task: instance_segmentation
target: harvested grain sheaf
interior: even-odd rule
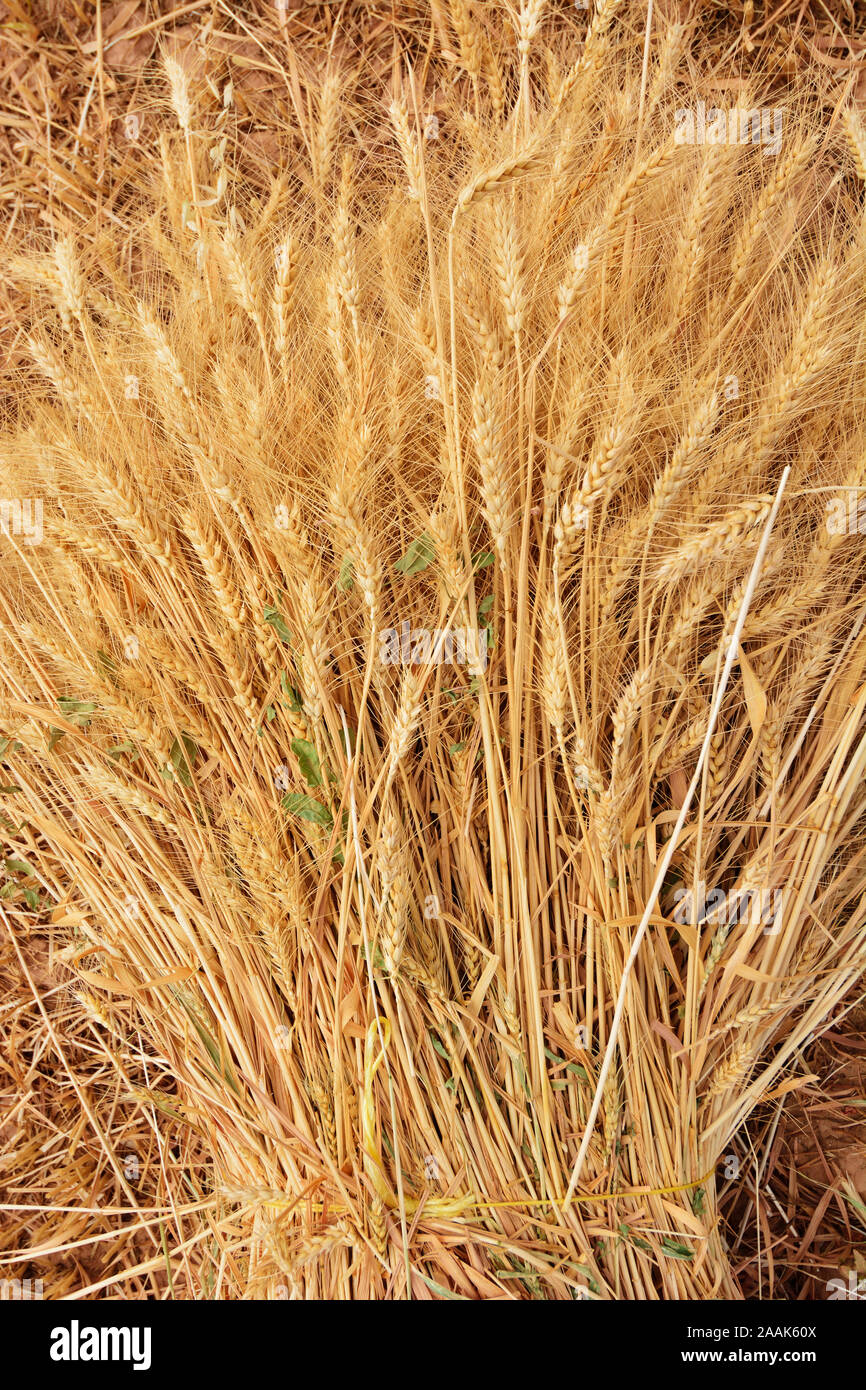
[[[185,1212],[215,1241],[230,1222],[235,1248],[215,1259],[222,1293],[357,1297],[415,1296],[656,1298],[738,1296],[718,1218],[719,1160],[762,1098],[797,1081],[794,1063],[864,970],[866,943],[861,843],[866,823],[866,557],[858,528],[828,530],[829,506],[866,484],[862,373],[866,296],[861,126],[804,94],[786,110],[782,147],[677,145],[674,114],[695,99],[680,71],[681,34],[671,25],[642,69],[639,9],[607,0],[567,64],[544,64],[540,2],[522,6],[507,75],[468,5],[450,6],[472,110],[454,97],[435,140],[425,137],[424,96],[408,78],[381,110],[388,143],[371,158],[355,141],[336,69],[324,79],[307,169],[257,201],[219,146],[222,127],[179,63],[166,63],[167,96],[178,122],[134,244],[82,245],[68,232],[16,265],[32,299],[18,423],[1,441],[4,534],[0,551],[2,819],[8,850],[3,919],[14,942],[23,931],[17,905],[56,911],[60,981],[77,989],[110,1072],[123,1077],[143,1035],[153,1055],[141,1104],[165,1107],[207,1144],[207,1179],[186,1177]],[[700,882],[729,902],[771,894],[775,913],[700,914]],[[466,658],[473,645],[428,641],[443,628],[483,634],[488,660]]]

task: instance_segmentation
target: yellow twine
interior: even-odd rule
[[[369,1025],[365,1042],[364,1079],[362,1113],[364,1164],[365,1170],[380,1200],[392,1210],[400,1205],[386,1180],[382,1155],[376,1144],[376,1119],[373,1092],[373,1081],[392,1039],[389,1019],[380,1016]],[[493,1210],[502,1208],[559,1207],[564,1206],[564,1199],[538,1199],[491,1202],[479,1202],[471,1195],[447,1199],[430,1199],[423,1204],[426,1214],[445,1218],[458,1215],[470,1207],[479,1210]],[[572,1202],[598,1202],[617,1198],[667,1195],[696,1188],[713,1176],[714,1168],[694,1181],[654,1189],[646,1188],[573,1196]],[[414,1214],[422,1204],[418,1199],[406,1198],[403,1204],[407,1213]],[[374,1050],[380,1023],[382,1028],[382,1046],[374,1057]]]
[[[695,1180],[662,1188],[653,1188],[627,1189],[594,1194],[584,1194],[572,1197],[572,1202],[595,1202],[627,1197],[636,1197],[664,1195],[697,1188],[712,1177],[715,1170],[711,1169],[708,1173]],[[473,1204],[478,1209],[516,1208],[540,1206],[564,1207],[564,1199],[536,1199],[533,1200],[505,1201]]]
[[[382,1156],[376,1142],[376,1119],[373,1092],[373,1081],[390,1043],[391,1033],[390,1021],[381,1017],[373,1020],[367,1031],[365,1043],[363,1099],[362,1106],[363,1150],[365,1171],[382,1203],[391,1209],[398,1208],[400,1204],[385,1178]],[[459,1215],[469,1207],[478,1205],[470,1195],[456,1198],[432,1198],[424,1202],[408,1197],[404,1198],[403,1207],[408,1214],[414,1214],[422,1204],[427,1215],[446,1219]],[[374,1058],[373,1052],[380,1023],[382,1027],[382,1045]]]

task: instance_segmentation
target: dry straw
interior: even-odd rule
[[[737,1296],[740,1287],[719,1227],[720,1156],[768,1092],[798,1085],[801,1051],[863,974],[866,940],[860,845],[866,816],[866,705],[862,535],[827,531],[827,501],[863,483],[863,123],[851,112],[828,126],[805,92],[789,103],[779,156],[747,143],[709,150],[674,143],[674,111],[693,100],[681,31],[658,14],[644,61],[645,6],[609,0],[560,32],[545,4],[522,4],[510,30],[467,2],[438,8],[437,34],[459,81],[439,88],[440,137],[425,137],[425,90],[404,70],[382,97],[375,158],[357,135],[352,82],[334,58],[299,110],[306,151],[267,204],[255,199],[227,151],[220,198],[209,198],[208,142],[224,128],[199,84],[170,59],[161,179],[131,241],[96,256],[71,232],[18,260],[31,298],[18,415],[0,442],[9,523],[0,539],[0,809],[7,843],[0,913],[19,960],[32,925],[53,916],[56,987],[63,987],[130,1113],[179,1130],[196,1163],[161,1178],[170,1258],[200,1297],[290,1289],[307,1297],[661,1298]],[[683,887],[702,881],[728,895],[748,884],[780,886],[785,908],[771,933],[749,914],[721,923],[675,912]],[[117,1183],[109,1208],[135,1213],[118,1127],[93,1142]],[[25,534],[24,499],[42,500],[42,536]],[[143,1216],[146,1269],[166,1258]],[[124,1293],[124,1271],[93,1282]]]

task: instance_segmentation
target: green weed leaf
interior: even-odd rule
[[[412,541],[405,554],[394,566],[395,570],[402,573],[407,577],[411,577],[425,570],[435,559],[435,547],[431,537],[425,532],[418,538]]]
[[[310,787],[316,788],[322,785],[323,781],[319,756],[314,746],[309,742],[300,738],[296,738],[291,741],[291,748],[297,757],[301,772]]]
[[[273,627],[280,639],[286,643],[291,644],[292,639],[284,618],[278,609],[271,605],[266,604],[264,607],[264,621]]]
[[[329,809],[316,799],[306,794],[288,793],[282,799],[282,805],[286,810],[304,820],[330,829],[333,824],[333,818]]]

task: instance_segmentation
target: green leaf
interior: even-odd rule
[[[528,1081],[526,1070],[521,1056],[517,1060],[517,1068],[518,1076],[528,1100],[532,1101],[532,1091]]]
[[[95,702],[80,701],[71,697],[59,696],[57,702],[66,715],[70,716],[74,714],[90,714],[96,709]]]
[[[384,972],[386,970],[384,959],[378,946],[375,946],[373,953],[373,967],[377,970]],[[362,943],[360,947],[361,954],[369,966],[369,960],[365,946]]]
[[[182,734],[181,740],[175,739],[171,745],[170,754],[170,761],[184,786],[188,788],[192,786],[191,769],[199,750],[193,739],[188,734]]]
[[[235,1094],[240,1094],[237,1083],[231,1073],[229,1058],[223,1054],[218,1044],[205,1028],[194,1011],[182,996],[180,992],[170,986],[170,991],[186,1012],[216,1069],[224,1081],[228,1084]]]
[[[430,1038],[435,1050],[447,1061],[450,1063],[450,1056],[438,1037],[432,1030],[428,1030]]]
[[[471,1301],[467,1297],[448,1290],[424,1274],[419,1270],[417,1270],[418,1275],[431,1290],[440,1297],[450,1301]]]
[[[0,738],[0,762],[6,756],[7,752],[14,754],[23,750],[23,744],[18,741],[14,741],[8,738]]]
[[[322,785],[323,781],[319,756],[314,746],[310,742],[296,737],[290,744],[292,751],[296,754],[302,774],[310,787],[318,787]]]
[[[346,556],[343,560],[341,566],[337,586],[342,591],[348,591],[352,589],[353,585],[353,576],[352,563],[350,557]]]
[[[0,794],[6,795],[14,793],[22,789],[18,784],[10,784],[8,785],[0,785]]]
[[[694,1259],[694,1253],[687,1245],[666,1236],[661,1243],[661,1251],[672,1258],[690,1260]]]
[[[435,548],[432,538],[425,532],[418,538],[412,541],[405,555],[394,566],[395,570],[411,577],[425,570],[435,559]]]
[[[691,1203],[692,1209],[695,1215],[699,1217],[703,1215],[704,1211],[704,1207],[705,1193],[703,1187],[699,1187],[692,1193]]]
[[[122,753],[133,752],[137,751],[134,742],[128,741],[112,747],[108,751],[108,756],[112,758],[118,758]]]
[[[841,1193],[845,1199],[858,1214],[862,1219],[866,1220],[866,1205],[851,1191],[845,1190]]]
[[[8,871],[14,873],[22,873],[31,877],[34,873],[34,870],[25,861],[14,858],[5,858],[5,865]]]
[[[271,704],[266,707],[265,712],[265,717],[267,723],[271,722],[275,719],[277,711],[275,706]],[[257,737],[262,737],[264,730],[264,724],[260,724],[256,730]]]
[[[464,750],[466,746],[466,741],[460,741],[451,744],[448,751],[452,755],[458,754]]]
[[[302,708],[302,704],[298,693],[288,682],[288,677],[286,672],[281,672],[281,687],[288,703],[291,711],[296,714],[301,712]]]
[[[569,1073],[578,1076],[581,1080],[587,1082],[589,1078],[585,1068],[576,1063],[567,1063],[565,1059],[560,1057],[548,1048],[544,1048],[545,1056],[550,1060],[565,1067],[565,1070]]]
[[[494,595],[490,594],[480,601],[477,607],[478,614],[483,617],[488,613],[494,602]]]
[[[590,1268],[581,1264],[572,1264],[570,1268],[576,1271],[585,1278],[591,1291],[596,1294],[600,1294],[600,1288]]]
[[[69,721],[83,726],[88,723],[90,717],[96,709],[96,703],[91,701],[81,701],[68,697],[58,697],[57,702],[63,714]]]
[[[632,1234],[627,1224],[622,1223],[618,1226],[621,1237],[628,1240],[637,1248],[650,1252],[652,1252],[652,1246],[644,1240]]]
[[[29,888],[23,889],[23,895],[29,907],[33,910],[38,910],[40,906],[40,900],[37,892]]]
[[[271,605],[266,604],[264,607],[264,621],[273,627],[282,641],[291,644],[292,639],[284,618],[278,609]]]
[[[495,557],[495,552],[485,551],[487,552],[480,552],[472,557],[473,570],[476,571],[483,569],[494,563]]]
[[[57,702],[62,713],[70,723],[79,728],[86,729],[93,713],[97,707],[95,702],[77,700],[70,697],[58,697]],[[50,726],[48,748],[50,753],[65,735],[65,731]]]
[[[288,793],[282,799],[282,805],[288,811],[304,820],[330,829],[333,824],[333,818],[329,809],[316,799],[306,794],[294,793]]]

